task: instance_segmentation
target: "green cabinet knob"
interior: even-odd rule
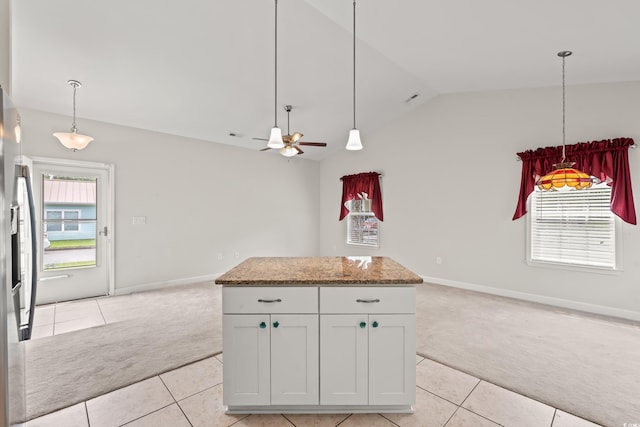
[[[366,323],[363,321],[359,323],[360,328],[364,328],[366,327]]]
[[[273,324],[274,329],[275,328],[278,328],[279,324],[278,320],[277,322],[276,320]]]
[[[262,329],[266,328],[266,326],[267,326],[265,322],[264,321],[260,323],[259,326]]]
[[[375,328],[377,328],[379,325],[377,321],[373,321],[372,323],[372,327]]]

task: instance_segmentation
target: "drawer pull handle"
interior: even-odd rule
[[[273,327],[275,328],[278,328],[279,327],[279,323],[280,322],[276,321],[273,323]]]
[[[264,321],[260,323],[259,326],[261,329],[265,329],[266,328],[266,324]]]
[[[360,328],[364,328],[366,327],[366,323],[363,321],[359,323]]]
[[[377,321],[373,321],[372,323],[372,327],[375,328],[377,328],[379,325]]]
[[[275,303],[280,302],[283,300],[279,299],[258,299],[258,302],[263,303]]]
[[[380,299],[356,299],[356,302],[361,303],[376,303],[380,302]]]

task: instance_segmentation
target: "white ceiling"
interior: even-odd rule
[[[77,79],[83,83],[77,94],[78,130],[90,133],[81,120],[92,119],[259,150],[266,144],[251,137],[267,137],[274,120],[274,0],[101,0],[14,0],[12,4],[13,98],[20,107],[71,115],[72,91],[66,80]],[[634,0],[360,0],[357,4],[357,124],[366,147],[367,134],[442,93],[551,86],[561,86],[561,60],[555,53],[571,49],[575,54],[567,59],[567,85],[640,80],[640,1]],[[319,160],[344,147],[352,121],[352,0],[278,0],[278,118],[284,134],[288,129],[283,104],[292,104],[291,130],[304,133],[303,141],[327,141],[328,148],[306,147],[304,157]],[[405,101],[416,92],[419,96],[411,102]]]

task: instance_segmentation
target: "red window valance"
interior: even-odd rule
[[[566,146],[566,161],[575,162],[576,168],[607,183],[612,188],[611,197],[611,211],[629,224],[636,224],[636,216],[632,191],[628,157],[628,148],[635,143],[632,138],[615,138],[617,139],[579,143]],[[534,189],[536,181],[553,169],[553,164],[558,163],[562,160],[562,146],[535,149],[518,153],[522,163],[521,185],[516,209],[513,220],[520,218],[527,213],[526,202],[528,197]]]
[[[345,204],[346,202],[357,199],[363,191],[371,201],[373,214],[381,221],[383,221],[382,199],[379,179],[380,173],[376,172],[370,172],[351,175],[346,175],[340,178],[343,183],[343,188],[339,220],[343,219],[350,213]]]

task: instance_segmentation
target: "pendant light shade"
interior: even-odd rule
[[[575,189],[579,190],[591,187],[593,182],[592,178],[585,173],[579,170],[573,168],[575,162],[564,162],[556,165],[556,169],[538,180],[538,188],[545,191],[551,190],[552,191],[562,189]]]
[[[573,168],[575,162],[566,162],[565,125],[565,58],[571,55],[572,51],[560,51],[557,55],[562,58],[562,128],[563,134],[562,159],[560,163],[553,165],[555,169],[546,175],[538,179],[536,184],[540,190],[547,191],[570,190],[574,189],[579,190],[589,188],[593,185],[593,178],[578,169]]]
[[[77,133],[76,118],[76,92],[77,88],[81,87],[81,83],[76,80],[69,80],[67,83],[73,87],[73,120],[71,130],[71,132],[57,132],[53,134],[59,141],[62,145],[71,150],[74,151],[80,150],[86,148],[89,143],[95,139],[93,137]]]
[[[284,147],[284,143],[282,137],[282,133],[280,128],[276,126],[271,129],[270,137],[268,143],[267,142],[267,147],[274,149],[279,149]]]
[[[277,44],[278,24],[277,20],[278,14],[278,0],[275,0],[275,20],[274,31],[275,35],[274,40],[275,40],[274,47],[275,45],[274,54],[274,126],[271,130],[269,140],[266,146],[272,149],[279,149],[284,147],[285,145],[282,138],[282,132],[277,123],[277,74],[278,69],[277,66],[277,58],[278,60],[277,50],[278,42]]]
[[[353,151],[363,149],[359,131],[356,127],[356,3],[355,0],[353,2],[353,129],[350,130],[348,139],[345,149]]]
[[[363,147],[360,138],[360,134],[358,129],[352,129],[349,133],[348,141],[346,147],[347,150],[361,150]]]

